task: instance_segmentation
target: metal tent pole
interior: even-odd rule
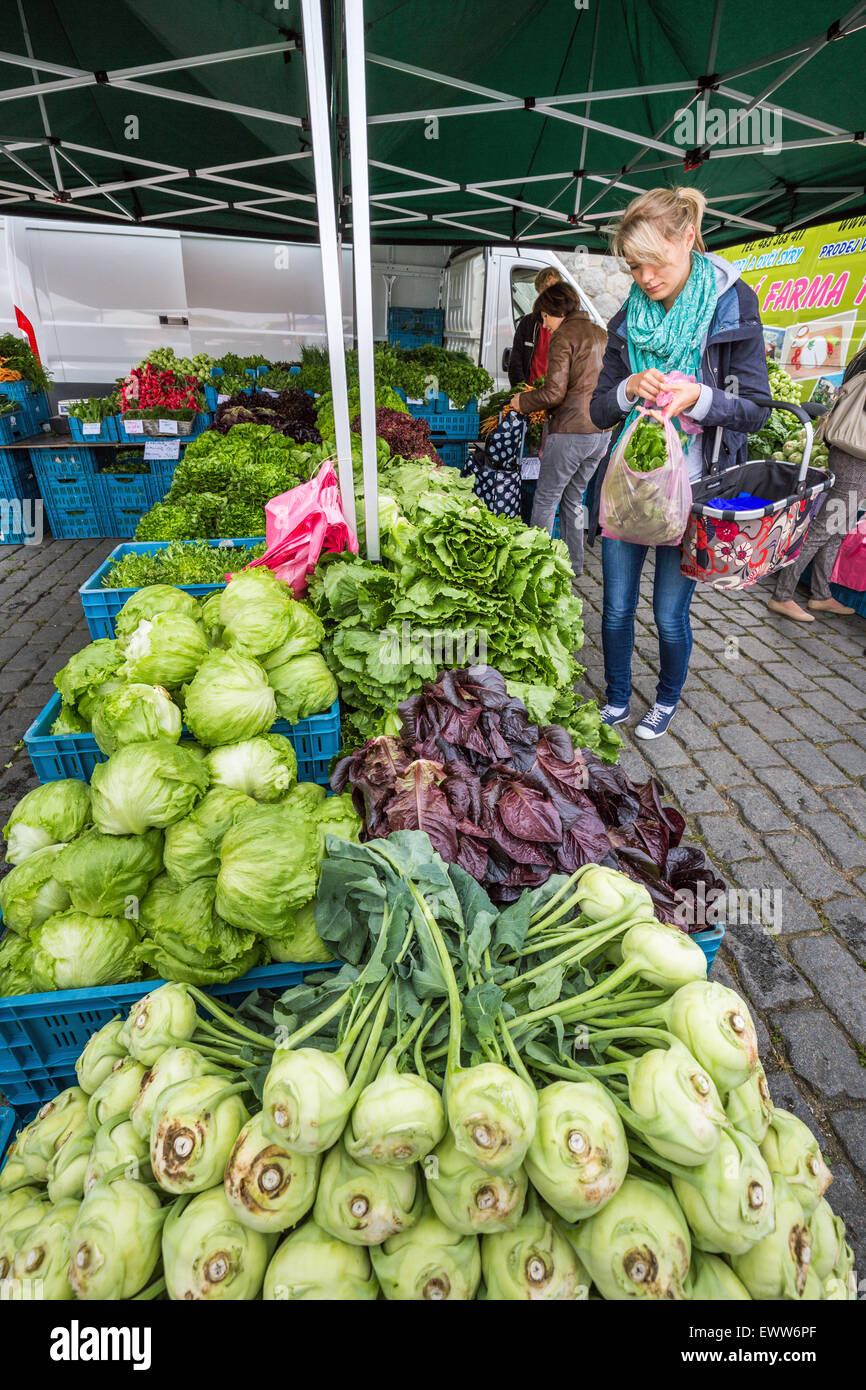
[[[350,152],[352,235],[360,396],[364,505],[367,558],[372,561],[380,560],[375,403],[374,345],[366,102],[363,0],[347,0],[344,11]]]
[[[322,18],[319,0],[302,0],[303,46],[306,74],[324,288],[326,330],[328,343],[340,486],[343,511],[349,526],[357,533],[345,356],[343,336],[343,314],[341,292],[341,268],[338,247],[327,96]]]

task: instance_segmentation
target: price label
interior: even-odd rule
[[[102,431],[102,424],[99,422],[83,422],[82,427],[82,432],[84,436],[94,436],[99,435]]]
[[[178,433],[178,422],[172,419],[160,418],[158,424],[159,433],[163,435],[172,435],[176,436]]]
[[[219,404],[223,404],[230,399],[230,395],[223,393],[218,393],[217,399]]]
[[[180,440],[165,440],[149,439],[145,442],[144,451],[144,460],[178,460],[180,455]]]
[[[127,419],[123,418],[123,426],[127,434],[134,435],[144,435],[144,421],[140,419]]]

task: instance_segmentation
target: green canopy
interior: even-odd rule
[[[660,183],[695,183],[710,199],[709,239],[719,245],[866,207],[861,76],[866,56],[866,3],[844,11],[834,1],[705,0],[520,0],[370,0],[364,5],[372,236],[376,240],[603,246],[604,228],[634,193]],[[299,0],[116,0],[111,6],[70,0],[5,0],[0,63],[0,208],[4,214],[27,213],[318,241]],[[341,0],[323,0],[335,181],[344,194],[342,229],[352,238]]]

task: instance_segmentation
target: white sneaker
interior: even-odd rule
[[[636,737],[646,740],[658,738],[666,732],[676,711],[676,706],[664,706],[657,702],[646,713],[635,728]]]

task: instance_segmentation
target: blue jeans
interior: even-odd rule
[[[631,692],[631,662],[634,645],[634,620],[640,592],[639,585],[648,547],[614,539],[602,538],[603,595],[602,638],[608,703],[621,708],[629,703]],[[653,610],[659,638],[660,670],[656,697],[659,703],[673,705],[677,704],[687,673],[692,643],[689,610],[696,582],[683,576],[680,569],[681,551],[678,546],[655,546],[655,569],[653,593]]]

